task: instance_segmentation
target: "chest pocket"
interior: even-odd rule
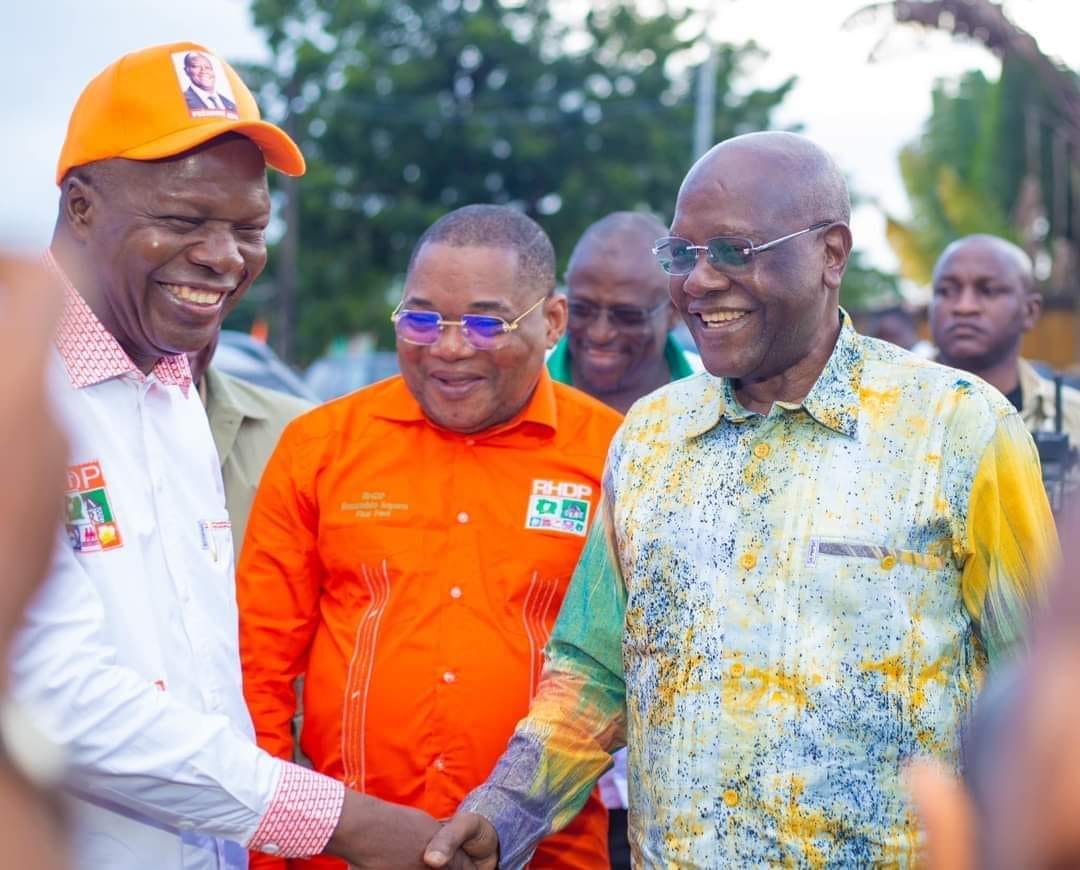
[[[803,589],[802,612],[814,627],[829,626],[832,632],[845,635],[835,647],[862,660],[883,660],[894,656],[909,657],[917,652],[927,634],[936,636],[941,623],[955,621],[960,609],[960,575],[951,559],[939,553],[914,551],[865,540],[813,537],[810,541],[806,558],[808,581]]]

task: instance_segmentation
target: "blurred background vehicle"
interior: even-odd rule
[[[257,385],[313,401],[318,401],[318,397],[291,368],[284,363],[267,344],[244,332],[225,329],[220,332],[219,344],[212,361],[214,366],[224,372]]]
[[[341,342],[333,344],[327,354],[313,361],[302,375],[289,368],[266,342],[241,331],[224,329],[212,365],[225,372],[254,384],[317,402],[335,398],[397,373],[398,367],[396,353],[392,351],[376,351],[366,342]]]
[[[399,372],[396,351],[385,351],[367,350],[358,352],[332,353],[315,360],[307,369],[304,376],[305,385],[319,400],[324,401],[341,396],[367,385],[391,376]]]

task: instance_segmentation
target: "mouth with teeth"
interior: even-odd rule
[[[208,308],[218,308],[228,294],[226,291],[213,290],[193,287],[186,285],[158,282],[159,286],[170,296],[175,300],[190,305]]]
[[[750,311],[740,310],[726,310],[724,311],[700,311],[696,313],[707,329],[715,329],[722,328],[733,325],[746,319],[751,313]]]

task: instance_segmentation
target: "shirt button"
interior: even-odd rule
[[[443,681],[448,684],[454,683],[456,679],[456,675],[450,671],[445,671],[442,677]]]
[[[733,789],[727,789],[723,794],[723,799],[726,805],[733,807],[739,803],[739,794]]]
[[[888,554],[881,559],[880,566],[885,570],[890,570],[895,566],[897,561],[895,556],[893,554]]]
[[[739,563],[743,569],[750,570],[754,568],[757,562],[757,557],[751,552],[745,552],[740,558]]]
[[[458,599],[462,597],[462,592],[461,587],[455,586],[450,589],[450,596],[454,599]]]
[[[442,757],[435,758],[434,765],[433,765],[436,770],[442,772],[445,768],[445,763]]]
[[[740,662],[734,662],[730,668],[730,674],[734,677],[738,678],[743,676],[745,672],[745,666]]]
[[[456,518],[458,523],[463,524],[467,524],[470,518],[467,512],[462,511],[458,514]]]
[[[753,455],[759,459],[765,459],[770,455],[771,449],[767,443],[758,443],[753,449]]]
[[[263,845],[261,849],[265,854],[275,855],[279,854],[281,850],[279,845],[276,843],[268,843]]]

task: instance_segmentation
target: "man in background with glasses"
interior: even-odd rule
[[[710,374],[677,380],[634,405],[611,446],[604,481],[604,512],[590,535],[548,648],[548,662],[538,694],[487,783],[468,797],[459,816],[436,835],[425,859],[436,867],[462,842],[482,870],[521,867],[536,841],[571,817],[618,747],[628,745],[630,839],[635,864],[642,867],[912,866],[921,846],[900,782],[901,765],[918,753],[955,764],[958,732],[986,669],[1013,649],[1057,544],[1032,440],[1015,409],[987,384],[856,333],[838,303],[851,245],[849,198],[841,172],[822,150],[795,134],[770,132],[737,137],[717,145],[692,168],[678,193],[671,233],[653,247]]]
[[[305,675],[301,748],[317,769],[371,795],[447,817],[491,769],[539,685],[543,651],[598,504],[602,466],[620,415],[582,393],[551,381],[543,359],[565,330],[566,302],[555,293],[555,257],[549,238],[535,222],[507,206],[469,206],[446,215],[427,230],[412,253],[402,299],[393,312],[401,374],[323,406],[291,423],[266,468],[250,517],[238,580],[245,692],[261,746],[283,758],[291,758],[295,678]],[[547,868],[607,868],[606,812],[595,793],[566,831],[540,844],[536,865]],[[272,866],[264,856],[254,856],[254,868]],[[315,861],[292,866],[338,866]]]
[[[649,251],[657,238],[666,234],[666,229],[654,216],[634,212],[614,212],[589,226],[571,253],[566,276],[569,315],[567,333],[548,358],[549,371],[555,380],[575,386],[624,414],[636,400],[663,385],[701,370],[700,358],[683,350],[672,334],[679,317],[671,302],[665,277]]]

